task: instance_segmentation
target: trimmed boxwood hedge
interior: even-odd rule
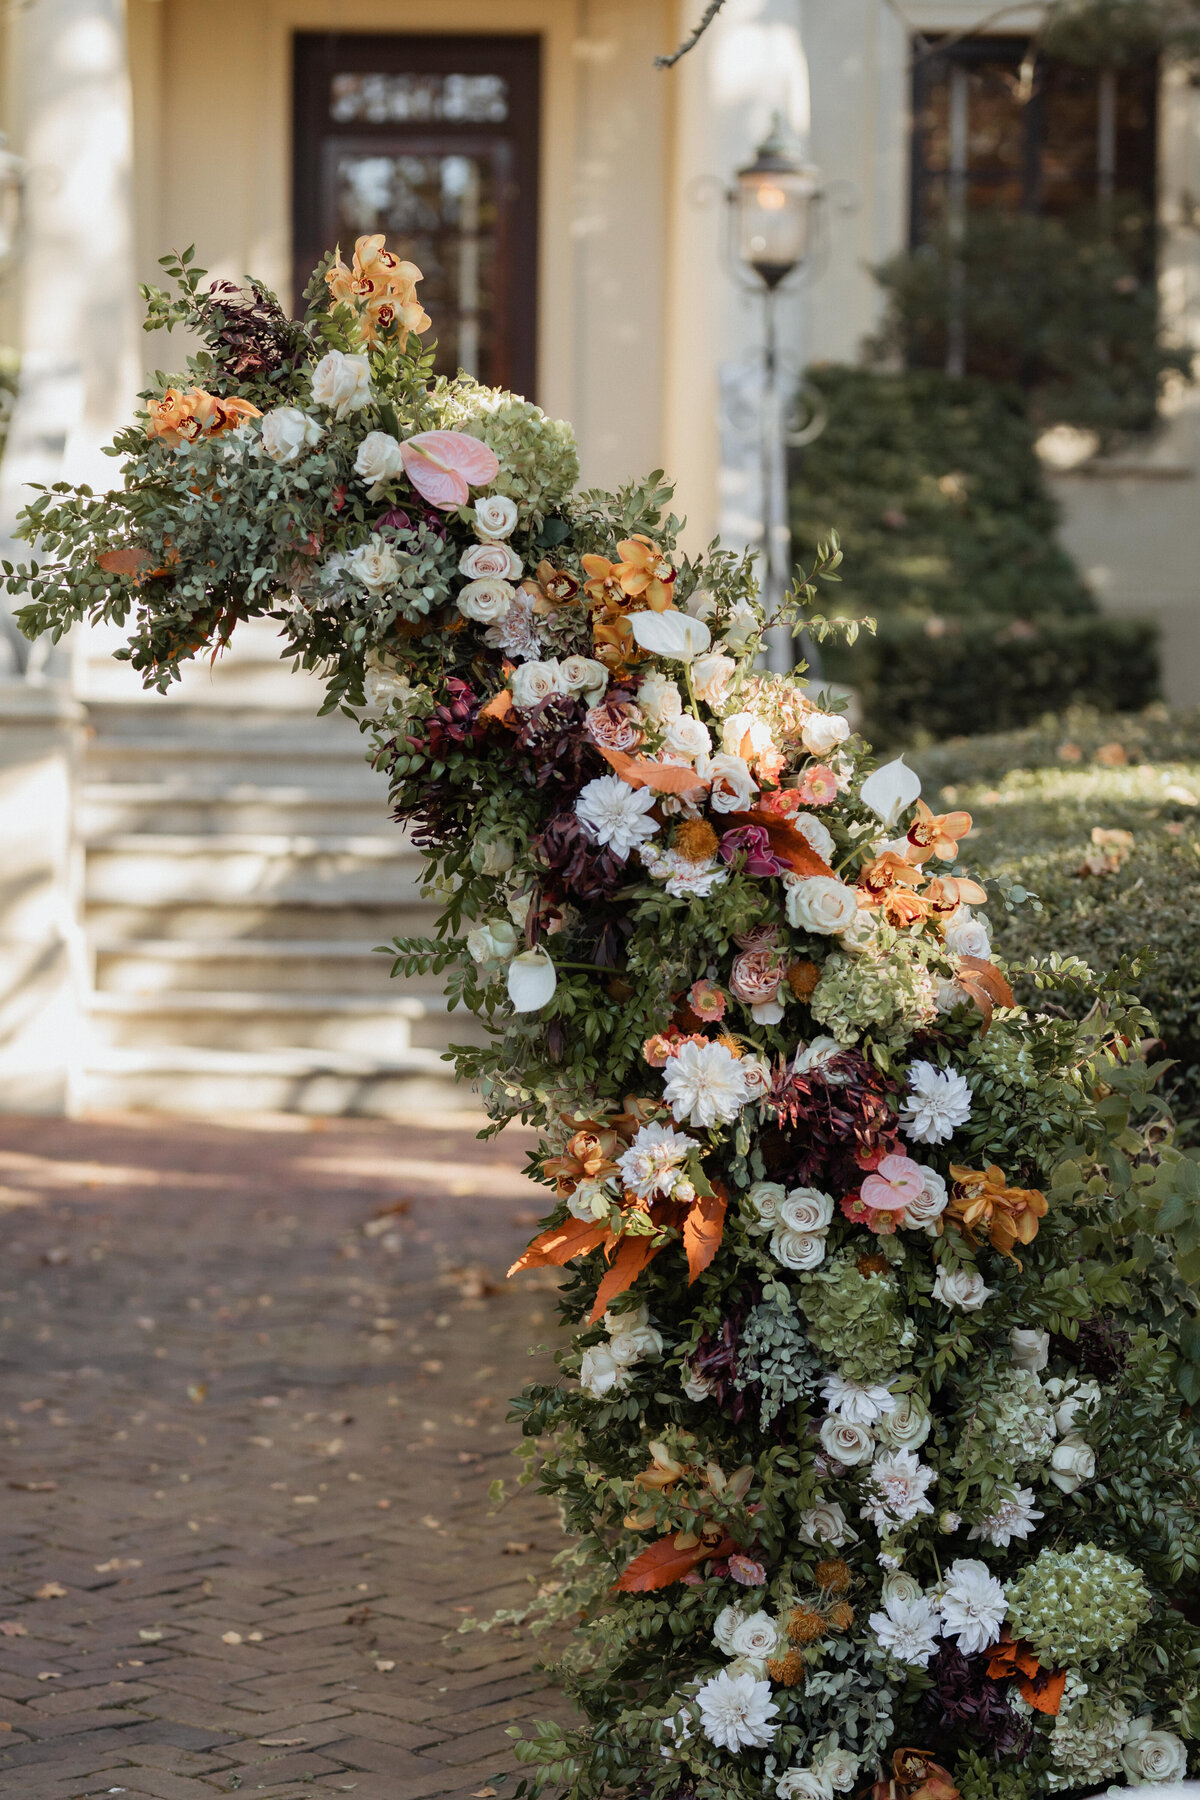
[[[1145,956],[1138,986],[1177,1065],[1170,1078],[1179,1115],[1200,1120],[1200,948],[1197,927],[1200,880],[1200,709],[1172,714],[1155,706],[1138,716],[1114,716],[1078,709],[1025,731],[962,740],[911,754],[930,803],[937,809],[964,807],[972,813],[976,827],[966,847],[966,860],[990,877],[1001,874],[1038,898],[1006,910],[1002,903],[990,907],[996,951],[1008,959],[1070,952],[1100,971],[1128,956]],[[1103,837],[1110,832],[1131,834],[1130,841]]]

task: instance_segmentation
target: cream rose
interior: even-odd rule
[[[514,581],[519,579],[522,573],[522,563],[510,546],[499,542],[480,542],[464,548],[458,564],[459,572],[472,581],[497,578]]]
[[[1065,1494],[1071,1494],[1095,1476],[1096,1462],[1094,1450],[1078,1434],[1071,1432],[1057,1444],[1052,1454],[1048,1471],[1049,1479]]]
[[[744,741],[749,738],[749,755],[755,758],[773,747],[772,735],[766,723],[750,712],[742,711],[725,718],[722,728],[722,751],[730,755],[738,755],[742,753]]]
[[[948,1193],[945,1180],[937,1171],[919,1165],[923,1179],[922,1192],[918,1198],[910,1202],[899,1216],[899,1223],[907,1229],[923,1229],[930,1235],[937,1235],[936,1222],[946,1208],[948,1201]]]
[[[843,1465],[851,1467],[869,1462],[875,1454],[875,1442],[870,1432],[864,1427],[831,1415],[823,1421],[820,1430],[820,1442],[828,1455]]]
[[[1075,1431],[1077,1414],[1080,1410],[1094,1406],[1102,1395],[1098,1384],[1091,1380],[1081,1381],[1072,1380],[1068,1382],[1056,1378],[1046,1382],[1044,1390],[1055,1410],[1055,1423],[1058,1433],[1064,1438]]]
[[[664,737],[664,746],[667,750],[691,760],[711,752],[711,735],[707,727],[689,713],[682,713],[669,724]]]
[[[853,924],[858,912],[858,902],[855,889],[833,877],[800,877],[792,875],[785,877],[787,917],[794,928],[818,935],[834,935],[847,930]]]
[[[970,1311],[979,1310],[991,1296],[992,1292],[985,1284],[980,1273],[964,1268],[951,1272],[943,1265],[937,1268],[932,1296],[947,1307]]]
[[[675,681],[658,671],[652,670],[642,680],[637,691],[637,702],[644,716],[654,725],[662,726],[679,717],[682,711],[682,696]]]
[[[770,1092],[774,1084],[774,1074],[769,1064],[761,1057],[743,1056],[740,1066],[748,1099],[752,1101],[760,1099]]]
[[[472,580],[456,594],[456,606],[463,616],[477,623],[492,625],[505,617],[515,599],[515,590],[511,583],[500,577],[489,577]]]
[[[760,1610],[746,1616],[740,1616],[728,1632],[729,1647],[726,1654],[763,1660],[776,1655],[782,1636],[778,1622],[768,1613]]]
[[[831,1196],[812,1187],[799,1187],[789,1191],[777,1207],[778,1222],[785,1228],[797,1232],[816,1232],[825,1230],[831,1224],[834,1214],[834,1202]]]
[[[564,692],[558,663],[552,660],[526,662],[514,671],[510,682],[514,705],[521,710],[529,710],[554,694]]]
[[[1185,1744],[1176,1734],[1161,1728],[1154,1728],[1152,1717],[1144,1716],[1133,1721],[1120,1754],[1122,1763],[1132,1782],[1153,1784],[1184,1781],[1187,1774],[1187,1752]]]
[[[517,929],[507,920],[498,918],[475,927],[467,935],[467,947],[469,955],[477,964],[484,964],[490,961],[508,961],[516,952],[518,941]]]
[[[627,1368],[644,1358],[656,1358],[661,1356],[663,1351],[663,1340],[659,1332],[647,1324],[612,1334],[610,1338],[609,1350],[615,1362],[622,1368]]]
[[[737,664],[732,658],[716,652],[712,652],[695,660],[692,666],[692,682],[695,695],[715,712],[721,712],[726,704],[729,681],[736,672]]]
[[[372,396],[368,358],[364,355],[352,355],[331,349],[317,364],[312,372],[311,389],[314,402],[332,412],[339,421],[370,404]]]
[[[262,421],[261,440],[263,452],[280,464],[296,461],[302,450],[316,444],[323,433],[319,422],[295,407],[279,407],[266,413]]]
[[[567,693],[579,693],[589,699],[602,695],[608,685],[609,673],[603,664],[596,660],[579,654],[572,654],[559,663],[560,680]]]
[[[834,1792],[850,1793],[857,1783],[861,1760],[845,1748],[835,1747],[819,1757],[815,1766],[817,1772]]]
[[[783,1267],[800,1272],[812,1271],[824,1260],[826,1247],[824,1231],[817,1233],[799,1231],[780,1225],[773,1232],[770,1242],[770,1252]]]
[[[820,1503],[799,1515],[799,1536],[802,1541],[817,1546],[838,1548],[855,1539],[856,1535],[849,1525],[842,1508],[838,1503]]]
[[[751,1215],[747,1222],[748,1229],[756,1235],[765,1234],[773,1230],[778,1223],[778,1206],[785,1196],[785,1188],[780,1184],[764,1181],[753,1184],[745,1194],[746,1209]]]
[[[778,1800],[833,1800],[833,1789],[822,1773],[814,1769],[802,1769],[792,1768],[785,1771],[778,1781],[775,1790]]]
[[[990,929],[986,919],[973,916],[968,908],[960,907],[947,923],[944,935],[947,950],[954,956],[969,956],[985,960],[990,957],[991,949]]]
[[[1013,1327],[1009,1333],[1010,1352],[1012,1361],[1017,1368],[1038,1375],[1048,1365],[1050,1337],[1046,1331]]]
[[[628,1382],[628,1370],[618,1363],[607,1345],[596,1345],[584,1351],[581,1361],[580,1376],[580,1386],[591,1398],[602,1399],[612,1392],[622,1390]]]
[[[904,1394],[897,1397],[894,1409],[880,1418],[874,1429],[879,1440],[890,1448],[900,1450],[916,1450],[927,1440],[932,1426],[932,1417],[921,1399],[909,1394]]]
[[[366,435],[359,446],[354,465],[355,473],[373,486],[377,487],[400,476],[403,472],[400,443],[396,438],[382,431],[372,431]]]
[[[826,863],[830,863],[835,852],[835,843],[832,835],[824,823],[813,814],[802,812],[795,814],[791,822],[794,827],[805,839],[816,855],[820,856]]]
[[[814,756],[823,757],[827,756],[850,735],[849,723],[843,716],[818,712],[806,714],[801,727],[801,738],[805,748]]]
[[[400,564],[391,549],[379,540],[374,540],[360,546],[349,555],[346,565],[348,571],[374,592],[382,591],[396,581],[400,572]]]
[[[475,517],[474,528],[479,537],[488,540],[502,540],[509,537],[517,524],[518,509],[513,499],[503,495],[488,495],[478,499],[474,506]]]
[[[751,808],[758,788],[744,759],[734,754],[723,753],[701,758],[697,765],[697,772],[711,783],[710,804],[714,811],[723,813],[747,811]]]

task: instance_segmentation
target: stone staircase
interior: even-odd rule
[[[420,896],[421,859],[388,816],[386,781],[364,761],[365,739],[345,716],[315,717],[321,694],[313,680],[282,665],[270,630],[256,627],[222,665],[190,671],[181,691],[167,699],[145,696],[93,638],[82,681],[90,719],[80,819],[86,854],[86,919],[92,974],[91,1026],[83,1093],[89,1108],[217,1113],[259,1111],[396,1116],[470,1105],[440,1054],[449,1041],[472,1041],[471,1020],[458,1013],[451,1021],[436,981],[392,982],[389,958],[376,950],[397,935],[431,930],[434,911]]]

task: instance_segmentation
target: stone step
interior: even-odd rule
[[[419,901],[423,860],[400,836],[336,836],[116,833],[94,838],[87,848],[85,893],[89,902],[164,906],[214,903],[403,906]]]
[[[90,782],[82,789],[77,817],[85,841],[121,834],[225,835],[232,834],[296,835],[298,826],[307,834],[372,834],[394,838],[401,829],[389,820],[386,785],[369,778],[369,782],[327,783],[324,787],[268,786],[249,781],[187,783],[186,779]]]
[[[386,1059],[405,1056],[411,1049],[442,1051],[451,1042],[479,1041],[469,1014],[449,1019],[445,997],[402,994],[379,996],[260,992],[196,991],[143,995],[103,992],[93,994],[92,1017],[96,1041],[102,1045],[150,1050],[188,1048],[254,1052],[298,1051],[317,1056],[328,1052]]]
[[[363,941],[331,937],[314,939],[210,938],[123,939],[92,935],[95,985],[98,993],[144,995],[194,992],[256,992],[385,996],[400,990],[391,982],[389,956],[377,949],[387,937]],[[404,980],[403,994],[423,997],[441,994],[441,978],[432,975]]]
[[[431,1051],[412,1050],[403,1056],[387,1058],[302,1050],[249,1052],[178,1047],[99,1050],[91,1058],[83,1080],[84,1106],[95,1111],[147,1110],[223,1117],[229,1114],[278,1112],[317,1116],[365,1116],[403,1119],[471,1110],[477,1104],[472,1091],[455,1080],[452,1067]]]
[[[233,702],[290,708],[307,705],[314,714],[325,699],[325,684],[314,672],[294,669],[278,627],[273,621],[256,619],[240,623],[229,648],[214,658],[205,653],[183,666],[182,679],[172,687],[167,704],[221,707]],[[153,690],[146,694],[139,675],[125,662],[118,662],[113,654],[126,638],[124,629],[109,623],[92,627],[79,650],[77,684],[80,695],[89,705],[113,701],[150,706],[164,703]]]

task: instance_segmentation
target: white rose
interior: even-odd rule
[[[506,580],[517,580],[521,575],[523,565],[510,546],[499,542],[479,542],[466,547],[461,554],[458,566],[459,572],[473,582],[483,579],[500,578]]]
[[[505,617],[515,597],[515,589],[507,580],[499,577],[490,577],[473,580],[456,594],[456,606],[463,616],[477,623],[492,625]],[[525,664],[525,669],[533,665]]]
[[[696,660],[692,666],[692,682],[695,695],[715,712],[721,712],[726,702],[729,681],[736,672],[737,666],[733,658],[713,652]]]
[[[849,926],[840,936],[841,948],[847,952],[856,953],[870,950],[876,947],[879,936],[880,918],[876,913],[864,908],[860,910]]]
[[[736,655],[746,649],[761,627],[763,614],[751,604],[746,602],[738,602],[731,610],[726,622],[723,643]]]
[[[714,1394],[716,1384],[714,1379],[696,1371],[685,1365],[681,1373],[681,1383],[683,1392],[686,1398],[697,1403],[704,1401]]]
[[[478,872],[486,876],[496,877],[511,870],[515,860],[515,848],[509,841],[502,839],[494,839],[483,841],[478,841],[471,851],[471,862]]]
[[[856,1535],[850,1527],[841,1506],[836,1503],[821,1503],[799,1514],[799,1534],[801,1541],[818,1546],[840,1547],[854,1539]]]
[[[661,1356],[663,1349],[663,1340],[659,1332],[648,1325],[624,1331],[611,1337],[609,1348],[612,1356],[619,1366],[627,1368],[644,1358],[656,1358]]]
[[[1013,1327],[1009,1334],[1010,1351],[1012,1362],[1017,1368],[1033,1374],[1039,1374],[1048,1365],[1050,1336],[1046,1331]]]
[[[577,654],[572,654],[560,662],[559,669],[561,683],[567,693],[583,693],[588,698],[601,696],[608,684],[609,673],[603,664],[594,659]]]
[[[805,716],[801,729],[801,739],[806,749],[814,756],[825,757],[848,738],[850,731],[849,722],[841,715],[813,712]]]
[[[641,1303],[637,1307],[619,1312],[609,1309],[605,1311],[602,1323],[612,1339],[625,1333],[638,1331],[649,1325],[650,1315],[647,1303]]]
[[[779,1800],[832,1800],[834,1790],[825,1777],[814,1769],[799,1769],[793,1768],[784,1772],[777,1783],[775,1792]]]
[[[653,725],[661,726],[678,717],[682,711],[682,696],[675,681],[661,672],[653,670],[644,676],[637,690],[637,700],[640,710]]]
[[[1057,1444],[1050,1459],[1049,1478],[1064,1494],[1072,1494],[1085,1482],[1090,1480],[1095,1476],[1096,1462],[1094,1450],[1078,1434],[1071,1432]]]
[[[828,1455],[843,1465],[854,1466],[868,1462],[873,1458],[875,1451],[875,1442],[870,1431],[864,1427],[831,1415],[823,1421],[820,1430],[820,1442]]]
[[[580,1382],[582,1390],[595,1399],[605,1398],[609,1393],[623,1389],[627,1383],[628,1371],[617,1363],[608,1346],[596,1345],[584,1351],[581,1361]]]
[[[529,710],[552,695],[563,693],[563,687],[559,665],[553,660],[525,662],[513,672],[510,683],[514,704],[519,710]]]
[[[1056,1378],[1045,1384],[1045,1392],[1055,1409],[1055,1422],[1058,1433],[1064,1437],[1073,1432],[1076,1424],[1076,1415],[1081,1409],[1094,1406],[1100,1399],[1101,1391],[1096,1381],[1072,1381],[1068,1383]]]
[[[741,755],[744,741],[748,736],[750,755],[757,756],[773,747],[773,741],[770,730],[766,723],[750,712],[742,711],[725,718],[722,728],[722,751],[730,755]]]
[[[739,812],[751,809],[758,788],[744,759],[737,755],[723,753],[713,756],[702,757],[697,764],[697,772],[703,779],[711,782],[710,805],[715,812]]]
[[[802,812],[795,814],[791,822],[794,828],[803,836],[815,853],[827,863],[831,862],[835,849],[833,836],[823,822],[812,814]]]
[[[819,1758],[815,1765],[816,1771],[834,1792],[850,1793],[857,1783],[861,1761],[848,1750],[839,1747],[831,1750]]]
[[[502,917],[478,925],[468,933],[466,942],[469,954],[476,963],[482,964],[492,961],[508,961],[516,952],[518,937],[516,928]]]
[[[985,1284],[981,1275],[976,1271],[962,1268],[952,1273],[943,1265],[938,1266],[932,1295],[944,1305],[966,1311],[979,1310],[991,1296],[992,1292]]]
[[[301,450],[316,444],[323,433],[320,423],[296,407],[280,407],[267,412],[262,421],[261,441],[263,452],[279,463],[289,463],[298,459]]]
[[[372,591],[377,592],[391,585],[399,576],[400,566],[396,556],[387,545],[378,540],[373,540],[354,550],[347,559],[346,568]]]
[[[856,890],[833,877],[799,877],[792,875],[785,878],[787,916],[793,927],[818,935],[833,935],[847,930],[855,920],[858,910]]]
[[[798,1271],[810,1271],[823,1261],[825,1254],[825,1232],[815,1233],[793,1230],[781,1225],[777,1227],[771,1237],[770,1252],[784,1267]]]
[[[684,713],[672,721],[665,734],[664,743],[666,749],[691,759],[711,752],[711,735],[708,728],[690,714]]]
[[[1184,1743],[1175,1733],[1153,1726],[1152,1718],[1145,1716],[1134,1721],[1121,1751],[1121,1760],[1133,1783],[1158,1783],[1184,1781],[1187,1774],[1187,1751]]]
[[[490,540],[502,540],[510,536],[518,521],[518,508],[511,498],[501,495],[483,496],[474,503],[475,516],[474,527],[479,537]]]
[[[990,928],[986,919],[973,916],[968,907],[962,907],[947,921],[944,936],[947,950],[954,956],[967,956],[987,960],[991,952]]]
[[[737,1627],[743,1620],[744,1616],[739,1608],[732,1603],[724,1607],[714,1620],[713,1631],[713,1638],[717,1648],[726,1656],[733,1656],[733,1634]]]
[[[731,1654],[764,1660],[775,1655],[779,1647],[781,1633],[778,1623],[771,1615],[764,1611],[757,1611],[745,1617],[740,1617],[730,1633]]]
[[[365,436],[359,446],[354,465],[355,473],[374,486],[378,486],[394,479],[403,473],[403,465],[399,440],[384,431],[372,431]]]
[[[948,1205],[948,1193],[945,1180],[937,1171],[922,1166],[923,1187],[921,1195],[909,1204],[899,1216],[899,1223],[907,1229],[923,1229],[930,1235],[936,1235],[936,1222]]]
[[[344,420],[352,413],[369,405],[372,398],[368,358],[364,355],[352,355],[331,349],[317,364],[312,372],[311,389],[314,402],[332,411],[338,420]]]
[[[890,1599],[900,1600],[908,1604],[923,1597],[923,1590],[920,1584],[913,1576],[902,1571],[894,1571],[886,1574],[882,1584],[881,1597],[885,1607]]]
[[[769,1063],[757,1056],[743,1056],[740,1065],[748,1099],[752,1101],[761,1098],[772,1090],[774,1083],[774,1073]],[[761,1008],[756,1007],[751,1010],[759,1023],[774,1023],[774,1019],[764,1020]],[[782,1018],[782,1007],[778,1016]]]
[[[931,1415],[922,1400],[910,1394],[899,1395],[893,1410],[879,1419],[874,1428],[877,1438],[890,1448],[900,1450],[916,1450],[927,1440],[932,1426]]]
[[[785,1196],[785,1188],[780,1184],[764,1181],[753,1183],[745,1196],[746,1209],[753,1215],[747,1220],[747,1228],[757,1236],[773,1230],[778,1223],[778,1206]]]
[[[778,1221],[784,1228],[799,1232],[816,1232],[828,1227],[834,1216],[834,1202],[831,1196],[813,1188],[802,1187],[790,1190],[777,1208]]]

